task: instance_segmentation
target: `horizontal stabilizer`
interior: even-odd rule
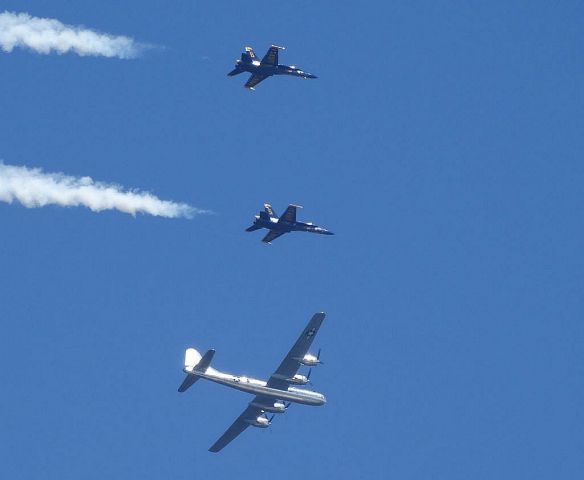
[[[250,232],[263,228],[256,225],[253,225],[249,227],[244,231],[249,232]]]
[[[235,68],[235,69],[231,71],[226,75],[230,76],[234,76],[240,74],[244,72],[245,71],[239,68]]]
[[[184,392],[196,382],[200,377],[199,377],[192,375],[187,375],[186,377],[178,389],[178,392]]]

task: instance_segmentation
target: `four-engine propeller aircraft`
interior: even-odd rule
[[[264,203],[264,211],[262,211],[256,216],[253,225],[245,229],[248,233],[263,228],[270,230],[268,234],[262,239],[262,242],[269,244],[278,237],[286,233],[293,231],[303,231],[320,234],[329,235],[334,235],[332,232],[311,223],[298,222],[296,219],[296,209],[303,207],[290,204],[282,216],[278,217],[274,212],[270,204]]]
[[[325,313],[316,313],[312,318],[280,365],[267,381],[258,380],[242,376],[236,376],[218,371],[209,366],[216,350],[211,349],[202,356],[193,348],[187,349],[185,355],[185,365],[183,370],[187,375],[177,391],[184,392],[200,378],[208,380],[256,395],[243,412],[219,439],[210,447],[209,451],[218,452],[233,440],[249,426],[264,428],[270,427],[273,417],[278,413],[284,413],[291,403],[296,403],[315,406],[323,405],[326,401],[325,396],[319,393],[305,389],[295,387],[290,385],[305,385],[309,383],[310,372],[305,376],[297,373],[301,365],[312,367],[321,364],[319,351],[317,356],[307,353],[325,317]],[[267,418],[266,413],[273,413],[271,419]]]
[[[252,74],[244,86],[246,88],[253,90],[256,85],[267,78],[274,75],[290,75],[310,79],[318,78],[315,75],[305,72],[294,66],[283,65],[278,63],[278,50],[285,49],[273,44],[260,62],[256,56],[252,48],[248,46],[245,47],[245,51],[241,54],[241,59],[237,60],[234,69],[226,75],[230,76],[234,76],[244,72],[248,72]]]

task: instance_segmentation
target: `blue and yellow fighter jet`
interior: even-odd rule
[[[244,86],[245,88],[253,90],[256,85],[267,78],[274,75],[290,75],[310,79],[318,78],[315,75],[305,72],[294,66],[282,65],[278,63],[278,51],[285,48],[273,44],[260,62],[251,47],[246,46],[245,51],[241,54],[241,58],[236,61],[235,69],[227,74],[229,76],[234,76],[244,72],[248,72],[252,74]]]
[[[311,223],[298,222],[296,219],[296,209],[303,207],[296,205],[289,205],[283,215],[279,217],[275,214],[270,204],[264,203],[264,211],[260,211],[259,215],[255,215],[255,220],[252,226],[248,227],[245,231],[250,232],[263,228],[269,229],[268,233],[262,240],[262,242],[269,244],[278,237],[286,233],[293,231],[302,231],[327,235],[333,235],[333,233],[323,228]]]

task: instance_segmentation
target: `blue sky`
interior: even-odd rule
[[[581,478],[584,472],[582,424],[583,300],[583,123],[582,2],[510,2],[274,2],[52,1],[6,1],[1,8],[79,25],[157,46],[134,60],[35,53],[22,49],[0,54],[2,98],[0,157],[4,162],[112,182],[215,212],[188,220],[50,206],[33,209],[2,203],[0,381],[0,471],[5,478],[191,478],[204,476],[339,478],[483,479],[502,478]],[[178,395],[184,348],[216,348],[215,368],[265,378],[274,370],[310,316],[321,309],[328,314],[317,341],[326,364],[313,372],[314,387],[328,396],[324,408],[294,406],[267,430],[251,429],[217,456],[206,451],[248,403],[248,395],[203,382]],[[242,88],[245,78],[225,76],[245,45],[252,45],[260,56],[271,43],[288,46],[279,59],[317,74],[320,79],[270,78],[251,93]],[[244,233],[265,200],[280,213],[289,202],[305,205],[300,216],[337,232],[335,237],[291,234],[266,247],[260,243],[261,233]]]

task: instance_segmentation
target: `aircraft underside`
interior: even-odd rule
[[[245,392],[272,398],[275,400],[284,400],[295,403],[318,406],[327,403],[324,395],[307,390],[291,387],[287,390],[272,388],[265,386],[265,382],[245,377],[238,377],[220,373],[216,374],[197,374],[199,377]]]
[[[320,348],[316,355],[310,353],[309,349],[325,317],[323,311],[314,314],[288,353],[267,381],[224,373],[214,369],[210,365],[215,353],[215,349],[210,349],[203,355],[193,348],[188,348],[185,352],[184,371],[187,375],[177,390],[183,393],[201,378],[254,395],[244,410],[208,450],[215,453],[220,451],[249,427],[266,428],[270,426],[275,415],[285,413],[291,403],[319,406],[326,403],[326,397],[319,393],[290,385],[308,385],[310,377],[311,370],[305,375],[298,373],[301,367],[314,367],[323,363],[320,359]],[[272,211],[268,204],[266,211]],[[267,413],[272,413],[272,418],[268,417]]]
[[[283,48],[273,45],[261,61],[256,56],[251,47],[246,47],[245,51],[237,62],[234,70],[228,73],[228,76],[233,76],[247,71],[251,76],[245,84],[245,88],[252,90],[262,81],[274,75],[287,75],[299,77],[307,79],[313,79],[317,77],[294,66],[283,65],[278,63],[278,50]]]

